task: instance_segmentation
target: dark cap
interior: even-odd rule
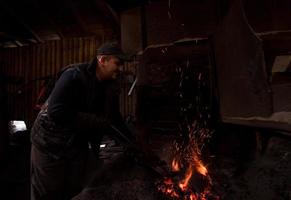
[[[115,56],[120,59],[125,61],[129,61],[131,60],[130,56],[125,54],[121,49],[119,45],[116,43],[106,43],[104,44],[97,49],[97,55],[111,55]]]

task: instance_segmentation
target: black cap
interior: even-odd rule
[[[97,55],[111,55],[115,56],[120,59],[124,61],[129,61],[131,60],[130,56],[125,54],[121,49],[119,45],[116,43],[106,43],[104,44],[97,49]]]

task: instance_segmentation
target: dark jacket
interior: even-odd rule
[[[99,82],[96,77],[96,69],[97,59],[93,59],[90,63],[76,64],[69,67],[61,76],[57,82],[47,102],[47,106],[42,109],[38,115],[31,132],[31,138],[32,144],[42,151],[47,153],[55,158],[59,158],[63,156],[73,156],[78,150],[87,148],[88,144],[88,140],[92,140],[100,141],[109,124],[121,124],[122,119],[118,107],[118,90],[114,81]]]

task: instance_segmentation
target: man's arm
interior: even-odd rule
[[[120,141],[122,142],[126,142],[125,139],[126,141],[125,137],[134,143],[136,142],[136,140],[135,136],[129,128],[125,122],[119,110],[119,98],[118,94],[113,94],[108,102],[109,104],[109,111],[107,111],[109,114],[108,118],[109,118],[111,123],[109,124],[111,125],[109,134],[116,138]],[[123,136],[122,136],[115,130],[113,129],[116,129],[121,132]]]
[[[79,104],[81,103],[81,99],[79,99],[81,95],[82,90],[81,86],[81,82],[78,77],[78,72],[73,69],[68,69],[61,75],[56,84],[49,98],[48,113],[49,117],[55,121],[55,122],[60,124],[71,125],[79,129],[95,130],[101,127],[104,127],[108,125],[107,119],[104,117],[99,117],[94,114],[90,113],[80,112],[78,109]]]
[[[48,100],[48,113],[49,117],[57,123],[64,124],[71,122],[72,118],[74,114],[74,110],[73,107],[75,99],[76,98],[74,94],[78,88],[76,86],[76,81],[77,83],[75,71],[72,69],[68,69],[70,70],[65,71],[57,81],[53,90],[52,91]]]

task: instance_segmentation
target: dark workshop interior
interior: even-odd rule
[[[49,1],[31,0],[22,1],[10,0],[1,0],[0,6],[0,199],[17,200],[30,200],[30,131],[43,102],[41,94],[62,67],[75,63],[87,62],[96,56],[96,49],[106,42],[115,41],[119,43],[126,54],[131,55],[132,60],[124,63],[120,79],[119,109],[126,124],[138,140],[143,142],[141,149],[154,153],[160,161],[145,159],[140,155],[131,154],[124,145],[113,137],[105,136],[101,141],[99,157],[89,151],[89,158],[82,191],[71,199],[76,200],[291,200],[291,0],[85,0],[53,0]]]

